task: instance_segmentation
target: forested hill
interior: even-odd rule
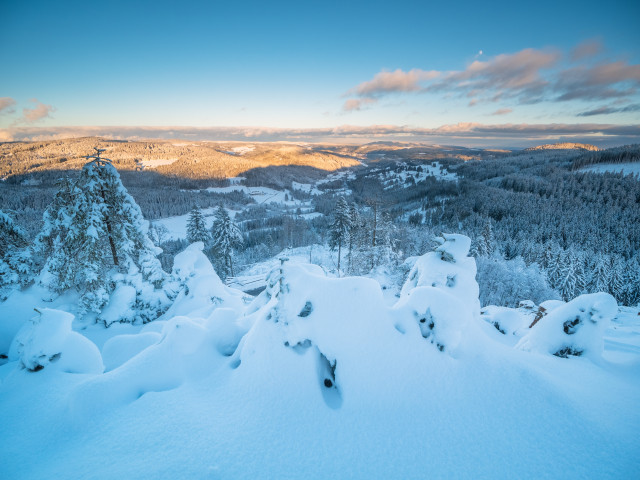
[[[149,141],[120,141],[89,137],[41,142],[13,142],[0,144],[0,179],[50,171],[79,170],[86,161],[84,156],[93,152],[94,147],[104,149],[105,153],[119,170],[135,170],[152,169],[160,174],[195,179],[217,179],[234,177],[254,168],[284,165],[308,166],[327,171],[359,165],[359,159],[349,151],[331,146],[279,143],[198,142],[163,140]]]

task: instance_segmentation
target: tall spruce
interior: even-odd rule
[[[205,219],[199,206],[195,205],[189,214],[187,225],[187,240],[189,243],[200,242],[207,244],[211,238],[211,236],[206,226]]]
[[[5,298],[9,291],[15,287],[28,281],[28,276],[31,261],[30,254],[27,248],[28,242],[25,233],[17,226],[9,215],[0,210],[0,300]]]
[[[333,221],[330,228],[329,237],[329,245],[332,250],[338,249],[338,261],[337,265],[338,275],[340,275],[341,255],[342,246],[344,245],[348,239],[350,230],[352,226],[352,220],[349,206],[345,198],[341,196],[337,200],[333,216]]]
[[[219,268],[218,274],[223,278],[229,275],[234,276],[233,263],[233,251],[243,246],[244,240],[242,233],[237,225],[232,221],[227,212],[221,205],[216,210],[211,232],[211,241],[213,253],[218,256],[221,261],[215,262]]]
[[[76,182],[65,180],[59,183],[59,189],[52,203],[43,216],[44,225],[36,240],[34,249],[43,255],[44,265],[48,285],[55,291],[60,292],[73,288],[81,294],[83,308],[99,313],[106,304],[117,283],[135,282],[138,293],[144,288],[138,280],[131,280],[138,274],[142,283],[148,283],[154,288],[161,288],[165,276],[157,256],[159,252],[147,234],[148,226],[139,207],[123,186],[117,171],[109,159],[99,157],[103,151],[96,148],[96,154],[85,157],[89,160],[82,169]]]

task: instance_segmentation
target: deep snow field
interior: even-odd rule
[[[167,314],[146,325],[115,324],[110,327],[72,318],[76,299],[72,293],[53,299],[39,286],[15,293],[0,305],[0,351],[10,351],[0,370],[0,479],[110,479],[399,478],[640,478],[640,316],[637,308],[619,308],[608,294],[584,295],[568,303],[553,301],[543,304],[546,313],[532,328],[539,306],[525,303],[518,309],[479,306],[475,261],[468,256],[469,238],[447,234],[436,250],[416,259],[401,289],[391,295],[380,287],[385,273],[378,272],[378,280],[364,277],[334,278],[299,254],[272,260],[245,273],[266,278],[266,289],[254,299],[222,283],[196,243],[176,257],[174,271],[183,288]]]

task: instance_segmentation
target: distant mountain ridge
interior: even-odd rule
[[[563,142],[565,143],[546,144],[528,148],[524,151],[550,150],[571,150],[573,149],[578,150],[597,151],[601,150],[598,147],[590,144]]]

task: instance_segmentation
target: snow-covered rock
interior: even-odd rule
[[[96,345],[82,335],[73,331],[71,326],[74,319],[72,314],[58,310],[50,309],[42,309],[31,321],[20,330],[14,339],[9,352],[9,360],[19,361],[24,368],[32,371],[36,371],[52,367],[64,372],[75,373],[100,373],[104,370],[101,355]]]

